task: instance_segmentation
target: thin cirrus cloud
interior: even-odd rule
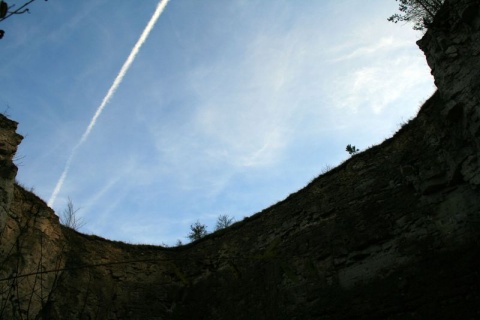
[[[189,82],[198,102],[193,122],[200,135],[222,148],[220,153],[236,166],[259,166],[273,164],[288,144],[292,134],[292,121],[295,121],[295,114],[299,114],[297,99],[293,94],[303,91],[305,87],[301,80],[302,76],[292,64],[298,60],[295,54],[302,54],[301,51],[294,51],[295,42],[289,42],[287,38],[277,34],[260,36],[248,43],[242,55],[234,58],[234,60],[214,62],[210,65],[195,69],[189,74]]]
[[[240,55],[219,59],[197,66],[187,73],[185,89],[192,97],[181,123],[148,124],[155,144],[160,165],[155,169],[165,175],[175,171],[177,183],[184,190],[195,190],[195,184],[218,192],[227,185],[233,171],[240,171],[244,168],[268,166],[273,169],[291,148],[298,135],[308,131],[314,134],[324,129],[325,116],[336,116],[317,107],[317,119],[305,119],[312,113],[307,110],[333,92],[332,105],[341,108],[348,107],[355,110],[367,104],[372,112],[381,112],[384,107],[399,97],[394,89],[409,76],[408,69],[402,68],[399,61],[393,70],[386,72],[384,65],[392,63],[386,55],[403,47],[404,41],[396,42],[388,38],[368,38],[354,45],[345,46],[344,51],[334,53],[344,61],[369,56],[373,62],[382,57],[377,64],[371,62],[351,69],[347,72],[330,75],[322,73],[322,69],[327,69],[340,62],[328,57],[320,43],[312,46],[308,34],[312,32],[308,26],[298,24],[286,34],[273,32],[253,36],[247,42]],[[329,86],[321,87],[322,82],[316,78],[329,78]],[[425,78],[410,80],[411,87]],[[409,72],[414,72],[419,65],[414,64]],[[307,128],[298,126],[307,122]]]
[[[387,37],[381,38],[378,42],[367,45],[361,46],[352,50],[352,51],[331,60],[331,62],[339,62],[352,59],[359,58],[378,53],[379,51],[386,50],[390,51],[397,50],[403,47],[410,47],[410,42],[406,40],[402,40],[394,39],[392,36]]]
[[[272,8],[261,1],[227,2],[213,6],[203,2],[172,2],[154,32],[116,94],[112,107],[107,108],[74,162],[58,199],[65,200],[68,194],[82,208],[81,213],[88,222],[84,230],[110,238],[139,242],[173,243],[187,233],[189,225],[198,219],[210,227],[219,213],[242,216],[252,214],[303,186],[326,164],[334,165],[345,155],[344,146],[351,142],[363,149],[364,135],[377,136],[375,124],[387,122],[383,117],[398,109],[398,102],[408,102],[403,92],[432,84],[418,49],[412,49],[413,39],[382,25],[374,24],[370,16],[358,18],[364,21],[358,24],[345,1],[338,13],[353,18],[341,22],[314,2],[293,5],[290,1],[277,1]],[[86,106],[95,105],[111,79],[99,72],[106,64],[114,72],[119,71],[109,58],[123,61],[110,46],[105,52],[81,68],[77,95],[68,100],[75,102],[84,96],[95,102],[80,101],[81,106],[65,113],[76,123],[83,123],[78,115],[88,118]],[[77,136],[67,124],[68,136]],[[341,2],[325,1],[332,8]],[[369,15],[373,6],[362,10]],[[105,41],[118,40],[113,35]],[[232,5],[235,10],[223,10]],[[84,127],[76,125],[76,132]]]
[[[394,102],[402,99],[405,92],[413,92],[416,88],[432,82],[428,74],[428,70],[424,63],[419,58],[413,57],[392,58],[379,56],[379,60],[369,65],[360,67],[347,76],[345,76],[335,82],[335,92],[344,98],[339,100],[335,95],[331,99],[337,101],[336,106],[343,109],[347,109],[356,114],[360,110],[369,109],[372,113],[377,114],[381,113]]]

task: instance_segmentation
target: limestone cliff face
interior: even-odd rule
[[[18,144],[24,139],[20,135],[16,134],[17,123],[10,120],[1,114],[0,115],[0,230],[4,229],[13,192],[13,184],[17,172],[17,168],[13,163],[13,158],[16,152]]]
[[[21,138],[15,134],[15,123],[0,117],[0,194],[1,198],[0,279],[0,319],[336,319],[480,319],[480,159],[480,15],[478,2],[469,0],[447,1],[431,28],[418,44],[425,53],[439,89],[424,105],[416,118],[403,127],[393,138],[350,159],[277,204],[225,230],[212,234],[197,242],[178,248],[128,245],[78,233],[60,225],[58,219],[42,200],[14,184],[16,168],[10,161]]]
[[[58,278],[58,272],[43,272],[64,267],[64,256],[62,251],[67,245],[59,224],[58,218],[50,208],[40,199],[32,193],[15,184],[15,179],[17,168],[12,161],[18,145],[23,138],[15,132],[17,124],[0,114],[0,250],[0,319],[35,319],[41,312],[49,298]]]

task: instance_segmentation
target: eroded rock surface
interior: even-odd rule
[[[128,245],[78,233],[60,225],[58,219],[42,200],[13,183],[16,170],[11,159],[21,138],[15,134],[16,124],[0,116],[0,186],[2,234],[0,240],[0,319],[304,319],[480,319],[480,188],[480,89],[480,14],[478,2],[469,0],[447,1],[428,32],[418,44],[425,53],[439,90],[424,104],[416,118],[408,123],[392,138],[377,146],[358,154],[279,203],[227,229],[214,233],[195,243],[177,248]]]
[[[17,148],[23,137],[16,133],[17,123],[6,118],[4,115],[0,114],[0,230],[4,229],[8,213],[8,209],[10,205],[13,193],[13,184],[18,169],[13,163],[13,158],[15,155]]]

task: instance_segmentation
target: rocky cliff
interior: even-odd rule
[[[197,242],[178,248],[128,245],[78,233],[60,225],[53,211],[39,198],[13,182],[17,169],[11,160],[21,139],[15,132],[16,124],[0,115],[0,319],[332,319],[476,319],[480,318],[480,76],[480,2],[470,0],[447,1],[426,34],[418,43],[432,69],[438,90],[422,107],[418,115],[390,139],[353,157],[338,167],[312,181],[309,185],[280,202],[227,229],[212,234]]]

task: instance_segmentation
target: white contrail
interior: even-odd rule
[[[55,188],[48,202],[48,206],[52,206],[55,201],[58,194],[61,189],[69,170],[72,161],[78,149],[87,139],[96,123],[104,108],[114,94],[139,51],[167,4],[169,0],[160,0],[153,15],[129,55],[100,105],[97,109],[87,128],[79,141],[72,150],[61,176],[57,183]]]

